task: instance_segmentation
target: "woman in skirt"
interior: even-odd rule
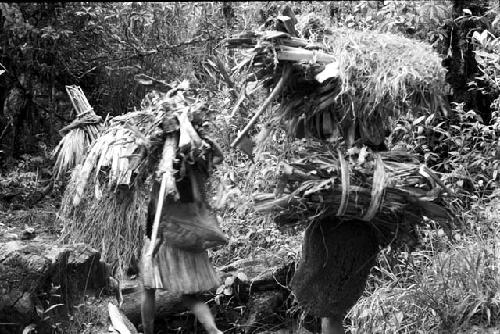
[[[342,221],[334,217],[313,223],[306,229],[303,245],[303,254],[297,270],[291,282],[291,288],[299,302],[306,312],[321,319],[322,334],[345,334],[342,322],[347,313],[362,295],[369,273],[375,262],[379,249],[379,244],[372,228],[368,222],[354,220]]]
[[[143,295],[141,311],[144,334],[153,334],[155,313],[155,289],[162,289],[181,294],[184,305],[192,311],[209,334],[223,334],[218,328],[208,306],[198,298],[196,294],[220,286],[220,280],[208,257],[207,248],[227,243],[227,239],[218,226],[217,220],[209,211],[200,190],[204,180],[198,172],[190,170],[183,180],[177,182],[177,186],[180,196],[180,201],[164,203],[158,237],[153,254],[153,263],[144,263],[144,255],[150,246],[152,229],[158,196],[159,184],[154,184],[148,211],[146,234],[141,263],[141,275],[143,283]]]

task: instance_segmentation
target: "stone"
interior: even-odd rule
[[[53,318],[66,316],[73,311],[73,307],[79,303],[87,296],[94,296],[99,294],[107,288],[107,279],[108,273],[105,264],[101,262],[99,252],[83,244],[54,246],[55,241],[37,237],[31,240],[7,240],[0,244],[0,323],[10,323],[24,326],[42,321],[41,317],[49,316]],[[64,304],[47,311],[51,306],[57,304]],[[0,333],[4,330],[0,327]]]

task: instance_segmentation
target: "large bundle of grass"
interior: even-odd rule
[[[272,212],[279,225],[307,223],[331,216],[347,219],[359,219],[369,222],[377,229],[380,243],[385,245],[396,239],[400,241],[414,239],[414,227],[422,221],[424,216],[438,220],[449,231],[453,216],[440,199],[443,186],[438,177],[415,157],[403,152],[374,153],[356,142],[372,146],[381,145],[393,119],[407,113],[416,115],[447,112],[445,97],[445,72],[438,57],[428,45],[396,35],[340,29],[325,35],[321,44],[298,38],[293,27],[294,17],[279,16],[266,26],[268,30],[242,33],[227,40],[228,47],[251,48],[251,76],[263,82],[263,86],[274,87],[272,93],[231,146],[235,147],[267,105],[275,98],[281,96],[275,118],[284,120],[290,137],[313,138],[317,141],[295,141],[286,153],[275,193],[256,195],[257,210]],[[343,139],[342,145],[336,142]]]
[[[88,183],[83,196],[84,200],[77,206],[73,206],[73,196],[82,166],[78,165],[73,171],[71,179],[64,194],[59,215],[63,223],[63,228],[61,236],[61,241],[69,243],[78,242],[84,242],[101,251],[101,258],[108,263],[114,264],[116,268],[126,268],[132,259],[137,256],[139,248],[142,244],[143,230],[145,224],[148,198],[149,194],[146,182],[140,183],[133,189],[122,187],[113,191],[106,189],[96,190],[97,180],[91,178]]]
[[[144,100],[140,110],[110,119],[99,138],[91,146],[81,164],[74,169],[71,180],[65,192],[61,209],[61,215],[64,225],[62,239],[67,242],[85,242],[100,250],[105,261],[117,265],[119,269],[127,268],[133,256],[137,256],[142,245],[142,237],[145,225],[147,206],[153,183],[161,181],[164,191],[159,194],[165,198],[169,197],[174,201],[180,198],[175,181],[186,176],[186,169],[198,166],[209,173],[211,167],[212,155],[220,153],[211,140],[204,136],[202,127],[204,103],[197,101],[186,84],[181,84],[166,93],[152,92]]]
[[[80,87],[74,86],[66,86],[66,90],[69,96],[74,108],[77,113],[77,118],[70,124],[59,131],[63,137],[52,153],[56,158],[53,170],[54,178],[58,179],[68,171],[72,169],[77,165],[81,163],[86,154],[89,147],[99,135],[99,133],[102,128],[100,124],[102,118],[96,115],[94,111]]]
[[[390,130],[391,119],[409,112],[415,115],[447,112],[445,73],[440,58],[429,45],[394,34],[344,29],[337,29],[324,36],[322,43],[314,43],[294,36],[294,30],[288,28],[289,17],[278,17],[269,29],[281,29],[245,32],[227,40],[228,47],[251,48],[252,76],[264,81],[264,86],[274,86],[284,72],[282,68],[289,68],[290,73],[283,84],[280,105],[278,113],[287,120],[290,134],[305,137],[327,138],[342,135],[353,142],[356,136],[371,144],[378,145],[383,142],[385,130]]]

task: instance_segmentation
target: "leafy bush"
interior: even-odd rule
[[[394,149],[403,149],[411,151],[424,157],[424,161],[435,170],[439,172],[447,185],[459,195],[463,206],[473,200],[477,200],[482,197],[492,195],[498,184],[498,177],[497,144],[499,137],[497,116],[496,115],[493,124],[487,125],[483,123],[480,117],[474,111],[465,111],[462,104],[455,104],[454,117],[437,117],[433,114],[429,116],[422,116],[415,119],[412,115],[398,120],[389,140]]]

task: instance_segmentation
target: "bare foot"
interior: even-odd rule
[[[343,328],[342,324],[342,320],[338,319],[330,318],[322,318],[322,334],[345,334],[344,328]]]
[[[223,332],[217,329],[214,329],[208,332],[210,334],[223,334]]]

